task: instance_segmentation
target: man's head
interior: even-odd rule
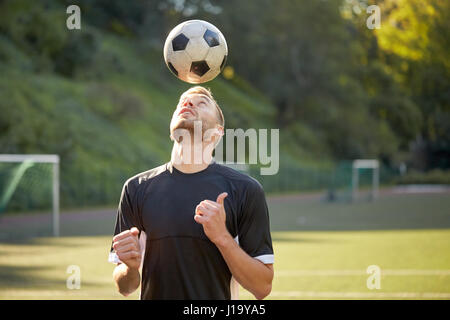
[[[201,86],[195,86],[184,92],[181,96],[178,104],[173,114],[170,126],[170,136],[172,140],[176,140],[175,138],[177,135],[175,133],[177,129],[183,129],[188,130],[193,137],[194,131],[194,122],[201,122],[202,136],[208,129],[211,133],[213,131],[209,129],[217,129],[216,133],[211,136],[206,137],[207,140],[215,139],[215,144],[219,143],[220,138],[223,134],[224,124],[224,119],[222,111],[213,97],[211,91]]]

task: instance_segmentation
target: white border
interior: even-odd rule
[[[265,264],[273,264],[274,262],[274,255],[272,254],[268,254],[264,255],[261,255],[253,258],[260,261]]]

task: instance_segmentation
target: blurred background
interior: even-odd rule
[[[270,299],[339,298],[398,299],[411,298],[450,299],[450,2],[443,0],[313,0],[214,1],[210,0],[92,1],[0,0],[0,154],[54,154],[59,156],[59,225],[61,237],[53,237],[54,166],[48,163],[0,161],[0,298],[14,299],[55,298],[98,299],[121,298],[114,290],[111,275],[113,266],[106,262],[114,226],[115,211],[125,179],[170,160],[169,121],[181,93],[191,86],[173,77],[164,63],[162,51],[167,33],[183,20],[198,19],[209,21],[222,30],[230,50],[225,70],[216,79],[203,85],[211,89],[224,113],[227,128],[280,128],[280,171],[274,176],[260,176],[260,164],[248,166],[245,171],[263,184],[268,198],[276,259],[274,287]],[[81,30],[68,30],[66,8],[75,3],[81,10]],[[66,287],[68,265],[81,266],[81,289],[71,290]],[[381,267],[381,289],[369,289],[366,283],[369,264]],[[380,28],[368,29],[369,5],[377,5],[380,10]],[[377,159],[378,168],[355,168],[355,159]],[[253,298],[243,288],[242,298]]]

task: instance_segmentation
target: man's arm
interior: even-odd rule
[[[225,260],[231,272],[235,278],[242,286],[253,294],[255,298],[260,300],[265,298],[271,292],[274,273],[272,264],[265,264],[258,260],[249,256],[234,240],[229,233],[223,239],[215,243]]]
[[[219,249],[233,275],[240,284],[254,295],[258,299],[264,299],[270,292],[274,273],[272,264],[266,265],[256,259],[249,256],[234,240],[228,231],[225,223],[226,215],[223,202],[228,193],[221,193],[218,197],[216,202],[209,200],[204,200],[197,206],[194,218],[196,222],[202,224],[206,235]]]
[[[116,266],[113,272],[113,278],[118,290],[122,295],[127,296],[135,291],[140,286],[140,276],[139,269],[141,262],[141,256],[140,247],[138,239],[139,230],[134,227],[129,230],[127,230],[117,235],[113,239],[113,247],[118,257],[123,263]]]
[[[129,268],[126,264],[118,264],[115,268],[113,272],[113,278],[115,283],[118,290],[123,296],[127,296],[134,292],[138,288],[140,284],[140,274],[138,269],[133,269]]]

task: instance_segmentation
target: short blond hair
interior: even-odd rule
[[[221,109],[218,104],[214,98],[210,89],[206,88],[202,86],[194,86],[189,89],[182,94],[182,96],[188,94],[194,93],[195,94],[203,94],[207,96],[214,104],[216,108],[219,126],[220,124],[223,128],[225,123],[223,113]]]

